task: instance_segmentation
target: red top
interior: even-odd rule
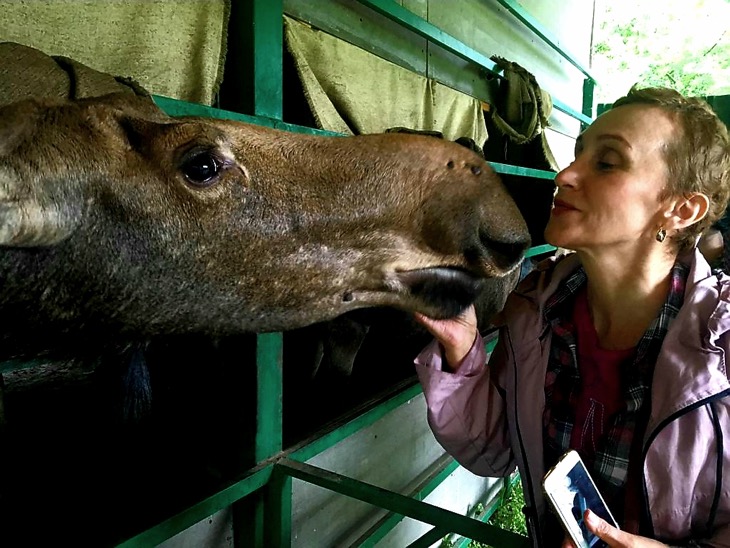
[[[579,451],[588,458],[592,460],[604,434],[608,431],[613,415],[625,405],[621,383],[622,374],[620,370],[623,362],[631,357],[636,349],[608,350],[600,347],[597,334],[590,315],[587,297],[587,291],[585,287],[578,291],[573,312],[573,321],[575,328],[577,343],[577,361],[581,383],[580,391],[573,396],[573,407],[575,411],[575,420],[571,436],[570,447]]]

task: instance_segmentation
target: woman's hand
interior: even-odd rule
[[[610,525],[604,520],[591,511],[587,509],[584,516],[584,521],[589,531],[596,535],[606,543],[609,547],[626,548],[655,548],[668,546],[658,541],[625,532]],[[566,536],[561,548],[576,548],[570,538]]]
[[[477,335],[477,321],[475,309],[473,305],[465,309],[458,317],[441,320],[437,320],[419,313],[414,314],[416,320],[426,328],[439,342],[444,348],[446,360],[452,371],[456,371],[464,358],[471,348]]]

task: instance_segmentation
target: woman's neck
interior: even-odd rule
[[[658,313],[669,292],[671,272],[677,253],[671,254],[665,249],[656,249],[643,254],[636,254],[633,258],[618,254],[603,254],[579,252],[588,280],[587,286],[589,309],[600,345],[607,349],[626,349],[636,346],[644,333]]]

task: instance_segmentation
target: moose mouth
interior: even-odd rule
[[[427,308],[437,311],[439,317],[443,318],[454,317],[460,313],[468,306],[473,303],[484,287],[484,278],[476,277],[461,269],[452,267],[434,267],[401,272],[397,274],[397,278],[404,286],[408,288],[411,295],[423,303]]]

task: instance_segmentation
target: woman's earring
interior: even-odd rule
[[[662,227],[657,231],[656,236],[655,235],[657,241],[661,243],[665,240],[666,236],[666,230]]]

